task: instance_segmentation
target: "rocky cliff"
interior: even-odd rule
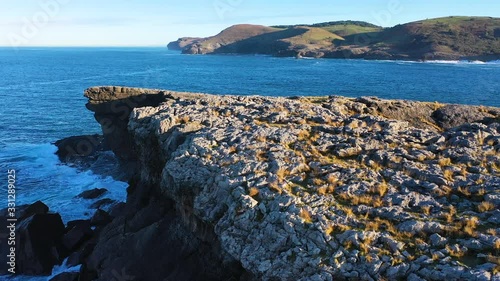
[[[498,280],[500,272],[500,109],[368,98],[351,99],[337,96],[316,98],[279,98],[209,95],[114,87],[88,88],[89,107],[103,126],[105,137],[121,159],[133,159],[136,163],[136,173],[130,184],[125,211],[101,231],[94,250],[82,268],[81,277],[85,280],[111,280],[121,273],[139,280],[379,280],[383,278],[390,280]],[[109,117],[114,122],[102,122],[104,116]],[[128,102],[141,96],[141,102]],[[120,106],[107,106],[119,100]]]
[[[487,61],[500,59],[500,19],[489,17],[457,17],[452,17],[432,19],[408,23],[389,28],[384,28],[364,22],[349,21],[331,22],[309,25],[282,26],[270,27],[255,25],[236,25],[228,28],[215,36],[188,41],[184,37],[168,45],[170,49],[179,50],[187,54],[226,54],[230,53],[247,54],[264,54],[278,56],[287,56],[329,58],[382,59],[395,60],[480,60]]]

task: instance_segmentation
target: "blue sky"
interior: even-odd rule
[[[491,16],[500,17],[500,0],[478,0],[474,1],[462,0],[358,0],[354,1],[316,0],[312,1],[298,0],[278,1],[266,0],[200,0],[180,1],[156,0],[0,0],[0,46],[165,46],[168,42],[184,36],[206,36],[213,35],[232,24],[247,23],[269,25],[307,23],[340,20],[361,20],[384,26],[391,26],[421,19],[453,15]]]

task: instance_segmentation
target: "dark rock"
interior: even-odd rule
[[[96,244],[95,237],[95,235],[92,239],[84,243],[80,250],[71,254],[68,258],[66,263],[68,267],[72,267],[81,264],[83,264],[86,258],[91,254],[94,249]]]
[[[125,214],[126,207],[126,203],[122,202],[120,202],[113,206],[109,212],[110,216],[114,218],[120,216],[121,216]]]
[[[49,209],[49,207],[42,202],[38,201],[34,203],[29,205],[23,205],[17,206],[17,216],[18,222],[27,218],[35,214],[44,214],[48,213]],[[8,215],[8,210],[9,209],[5,208],[1,210],[0,211],[0,217],[7,217]]]
[[[83,263],[82,253],[79,251],[77,252],[75,252],[70,255],[69,256],[67,259],[66,264],[68,267],[72,267]]]
[[[107,192],[108,192],[108,190],[104,188],[96,188],[94,189],[85,191],[76,196],[76,198],[91,199],[95,199],[99,197],[100,197]]]
[[[61,248],[61,240],[64,233],[64,225],[59,214],[36,214],[21,222],[18,226],[18,234],[19,238],[18,251],[18,260],[17,269],[18,273],[29,275],[50,275],[54,265],[61,263],[63,258],[60,256]]]
[[[75,224],[64,236],[63,240],[63,244],[70,252],[75,250],[86,241],[92,237],[93,233],[90,222],[88,221],[82,221]]]
[[[64,272],[50,279],[49,281],[78,281],[79,279],[79,272]]]
[[[136,159],[135,151],[132,140],[128,132],[127,127],[130,114],[135,107],[157,106],[166,99],[165,92],[152,90],[115,87],[96,87],[85,90],[85,95],[90,101],[86,104],[87,108],[95,113],[95,119],[102,126],[104,137],[104,141],[121,160],[132,161]]]
[[[49,211],[49,207],[42,202],[38,201],[34,203],[23,208],[19,208],[19,220],[23,220],[33,215],[38,214],[47,214]]]
[[[104,137],[96,134],[97,135],[74,136],[70,137],[57,141],[54,143],[58,148],[56,154],[62,162],[73,162],[84,159],[90,157],[95,157],[99,151],[104,151],[109,150],[109,147],[105,145],[104,141]]]
[[[116,202],[117,201],[108,198],[104,198],[104,199],[99,200],[90,205],[90,208],[93,209],[99,209],[103,207],[103,206],[110,205]]]
[[[112,221],[112,217],[105,211],[98,209],[92,217],[90,222],[92,226],[101,226],[106,225]]]
[[[216,254],[220,250],[219,245],[212,230],[207,226],[199,225],[200,238],[182,225],[182,219],[172,210],[166,213],[161,205],[152,204],[136,213],[133,217],[127,219],[123,217],[117,218],[102,231],[95,249],[87,261],[86,265],[82,267],[82,273],[92,275],[99,271],[99,280],[112,280],[119,273],[126,281],[135,279],[148,280],[231,280],[231,277],[238,276],[236,280],[240,280],[239,276],[244,272],[239,264],[227,261],[224,264]]]
[[[93,281],[97,279],[98,275],[96,270],[89,269],[85,263],[81,266],[80,271],[79,281]],[[112,280],[116,280],[116,278],[114,276],[113,279],[109,279]]]
[[[76,226],[83,223],[87,223],[90,221],[88,220],[72,220],[74,221],[69,221],[67,224],[66,229],[66,233],[68,232]]]
[[[447,105],[435,111],[432,115],[437,124],[441,127],[446,130],[465,124],[470,123],[481,123],[488,124],[492,122],[497,117],[484,110],[479,107],[468,106],[462,105]]]

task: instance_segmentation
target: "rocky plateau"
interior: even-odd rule
[[[119,87],[96,87],[85,90],[87,105],[103,128],[103,142],[96,142],[98,148],[107,147],[128,167],[129,183],[127,202],[112,216],[104,216],[106,223],[92,239],[92,247],[87,246],[78,280],[117,280],[117,274],[135,280],[285,280],[500,280],[500,108],[395,100],[384,100],[373,97],[349,98],[339,96],[278,98],[255,96],[226,96]],[[65,247],[82,252],[77,244]]]

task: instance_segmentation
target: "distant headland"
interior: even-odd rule
[[[403,60],[472,60],[491,61],[500,59],[500,18],[486,17],[473,17],[451,16],[445,18],[427,19],[386,28],[362,21],[339,21],[305,25],[267,26],[244,24],[231,26],[214,36],[204,38],[184,37],[168,44],[169,50],[179,50],[186,54],[261,54],[285,57],[299,57],[364,59]]]

